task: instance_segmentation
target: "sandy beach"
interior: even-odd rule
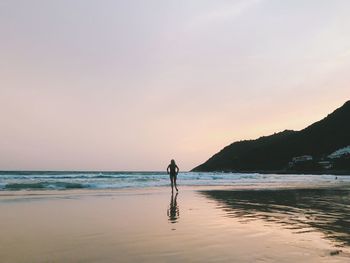
[[[339,187],[307,187],[302,188],[238,189],[215,187],[183,187],[178,194],[172,195],[168,188],[131,189],[104,191],[81,190],[51,191],[2,191],[0,197],[0,226],[1,230],[0,249],[0,262],[180,262],[349,262],[350,256],[349,246],[350,242],[349,223],[350,188],[345,186]]]

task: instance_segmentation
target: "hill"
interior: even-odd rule
[[[335,151],[343,147],[350,145],[350,101],[347,101],[344,105],[333,112],[323,119],[311,125],[300,131],[287,130],[268,136],[264,136],[255,140],[247,140],[235,142],[227,146],[217,153],[204,163],[194,168],[192,171],[235,171],[239,172],[250,171],[275,171],[287,169],[289,163],[293,157],[305,155],[310,155],[317,159],[321,159]]]

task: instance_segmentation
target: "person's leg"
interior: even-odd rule
[[[172,193],[173,191],[174,183],[173,182],[174,178],[173,180],[173,176],[170,176],[171,185]]]
[[[177,180],[177,176],[174,176],[174,183],[176,191],[178,191],[176,180]]]

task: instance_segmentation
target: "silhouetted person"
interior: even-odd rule
[[[167,168],[167,172],[170,176],[171,185],[172,191],[173,193],[173,187],[175,186],[176,191],[178,191],[176,181],[179,170],[178,166],[176,164],[174,159],[172,159],[170,164],[169,164]]]
[[[167,211],[167,214],[171,223],[176,223],[178,218],[179,218],[179,209],[177,205],[177,197],[178,193],[175,194],[175,198],[172,191],[170,205]]]

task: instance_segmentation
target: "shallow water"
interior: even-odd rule
[[[239,219],[243,223],[252,220],[262,219],[267,222],[272,222],[277,223],[289,229],[292,229],[294,233],[321,232],[325,238],[336,241],[339,247],[345,247],[350,246],[350,187],[340,187],[338,188],[293,189],[241,190],[223,190],[201,191],[202,194],[211,199],[217,201],[217,208],[224,210],[227,217],[231,217]]]
[[[257,194],[251,197],[250,190],[245,193],[231,195],[232,191],[199,191],[188,187],[180,189],[179,195],[170,193],[168,188],[161,188],[105,191],[80,190],[52,191],[29,191],[22,193],[12,192],[8,195],[0,195],[0,227],[1,231],[0,248],[0,258],[2,262],[162,262],[335,262],[349,262],[348,246],[344,243],[340,253],[338,240],[324,238],[324,232],[315,227],[315,231],[296,233],[293,222],[287,221],[282,226],[278,220],[267,220],[259,215],[259,210],[249,208],[250,203],[256,202],[257,207],[267,205],[265,214],[276,214],[277,218],[283,217],[289,209],[272,210],[271,204],[287,206],[294,201],[287,201],[283,204],[276,204],[275,196],[285,196],[276,190],[275,194],[265,195]],[[320,194],[311,190],[310,194],[304,195],[311,198]],[[264,195],[266,201],[257,202]],[[232,205],[239,201],[240,207]],[[250,214],[251,209],[258,212]]]

